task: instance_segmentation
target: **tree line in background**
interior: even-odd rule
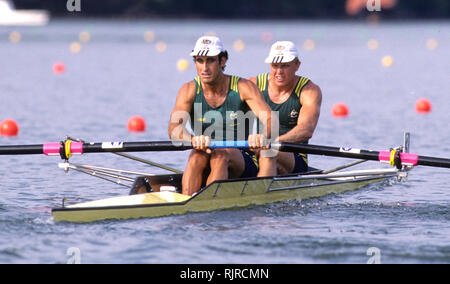
[[[380,12],[370,12],[362,7],[357,14],[350,15],[346,9],[349,1],[353,2],[358,1],[362,3],[367,0],[244,0],[225,0],[221,1],[203,0],[13,0],[17,9],[45,9],[50,11],[53,16],[102,17],[118,16],[123,17],[145,17],[150,16],[156,18],[168,17],[177,18],[226,18],[277,19],[281,18],[292,19],[340,19],[364,17],[371,13],[379,13],[381,17],[392,19],[410,18],[414,19],[435,18],[450,18],[450,0],[395,0],[395,7],[391,9],[384,9]],[[67,2],[80,1],[81,5],[81,12],[68,12],[67,7]]]

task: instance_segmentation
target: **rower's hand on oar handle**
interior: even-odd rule
[[[211,154],[212,150],[209,148],[211,144],[211,140],[209,136],[206,136],[202,135],[200,136],[196,136],[192,137],[191,142],[194,149],[206,152],[207,154]]]
[[[250,134],[248,137],[248,142],[250,150],[266,150],[270,149],[270,141],[262,134]]]
[[[249,148],[256,153],[261,157],[268,158],[273,158],[277,156],[278,154],[278,149],[272,145],[272,142],[276,142],[279,140],[272,141],[268,139],[265,135],[261,134],[250,134],[248,140]]]

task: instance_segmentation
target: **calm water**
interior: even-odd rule
[[[221,36],[230,55],[226,73],[248,77],[269,70],[263,61],[272,43],[261,40],[263,32],[277,40],[288,39],[298,43],[302,61],[301,73],[321,86],[324,96],[322,114],[312,143],[380,150],[401,145],[403,130],[412,133],[412,151],[423,155],[450,157],[450,79],[450,26],[450,22],[369,24],[364,23],[314,22],[144,22],[89,21],[71,22],[55,21],[45,28],[0,28],[0,120],[11,117],[20,123],[20,135],[16,138],[0,138],[0,145],[55,142],[69,135],[92,141],[166,140],[168,118],[179,87],[196,75],[192,66],[182,73],[176,69],[177,60],[187,57],[197,37],[210,31]],[[66,174],[57,168],[58,158],[39,156],[6,156],[0,158],[0,263],[67,263],[69,248],[79,248],[82,263],[366,263],[369,259],[367,252],[372,246],[379,250],[382,263],[450,263],[450,192],[448,184],[450,173],[448,169],[418,168],[412,171],[406,183],[389,181],[349,193],[308,200],[300,200],[243,209],[163,218],[125,221],[108,221],[86,224],[54,223],[49,208],[59,206],[63,197],[77,202],[127,194],[127,189],[73,172]],[[93,154],[72,159],[76,162],[160,173],[164,171],[145,167],[109,154]],[[143,157],[183,170],[188,153],[142,153]],[[148,121],[146,134],[135,135],[127,133],[126,122],[132,115],[141,115]],[[417,115],[414,110],[415,100],[426,96],[433,104],[433,112],[427,115]],[[71,53],[69,47],[82,31],[89,31],[91,39],[78,54]],[[337,102],[344,102],[350,107],[350,116],[344,120],[331,117],[331,106]],[[330,168],[348,160],[310,157],[312,166]],[[67,72],[59,77],[52,73],[52,65],[59,61],[66,63]],[[11,31],[19,31],[23,38],[15,45],[8,40]],[[388,68],[381,66],[381,58],[391,55],[395,62]],[[145,42],[143,34],[151,29],[156,35],[154,43]],[[377,39],[379,46],[375,51],[367,48],[368,39]],[[435,50],[427,50],[426,43],[431,38],[439,43]],[[244,49],[238,52],[232,45],[237,40],[243,40]],[[167,44],[164,52],[156,51],[157,41]],[[302,44],[309,39],[316,44],[311,51]],[[360,167],[378,167],[373,161]]]

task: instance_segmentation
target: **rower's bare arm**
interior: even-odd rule
[[[261,93],[255,83],[249,80],[241,79],[239,82],[239,89],[241,96],[241,98],[245,101],[256,116],[264,125],[264,133],[266,137],[273,138],[277,138],[272,136],[272,125],[277,125],[278,123],[275,116],[272,116],[270,107],[267,105]]]
[[[191,82],[184,84],[181,88],[178,94],[176,101],[175,106],[171,113],[168,130],[169,138],[173,140],[180,141],[191,142],[192,136],[186,128],[185,126],[188,121],[190,116],[189,114],[193,102],[195,97],[195,84],[192,80]]]
[[[279,142],[303,143],[307,141],[312,137],[318,122],[320,114],[320,110],[322,101],[322,93],[320,87],[316,85],[313,82],[309,82],[304,88],[301,93],[300,102],[302,106],[299,114],[297,126],[287,133],[279,137]]]

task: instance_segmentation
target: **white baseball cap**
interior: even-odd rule
[[[265,59],[265,63],[285,63],[293,61],[296,58],[298,58],[298,51],[293,42],[289,41],[276,41],[272,46],[268,57]]]
[[[190,54],[190,56],[216,56],[225,51],[225,50],[221,41],[218,37],[212,36],[201,36],[197,41],[193,51]]]

